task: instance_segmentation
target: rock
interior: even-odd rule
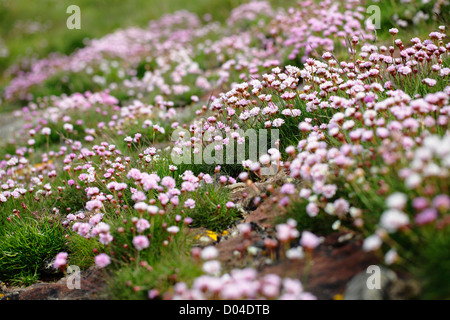
[[[381,300],[388,299],[389,288],[399,280],[395,272],[382,266],[375,265],[369,267],[355,276],[348,282],[344,298],[346,300]]]
[[[40,274],[41,274],[45,277],[53,277],[62,276],[62,272],[60,269],[56,269],[53,267],[55,259],[55,258],[51,259],[48,259],[44,261],[43,262],[39,268],[38,270]]]
[[[269,177],[265,180],[261,182],[249,183],[236,183],[227,187],[231,190],[231,199],[232,201],[240,204],[244,210],[249,212],[257,209],[264,199],[269,193],[268,189],[272,188],[277,188],[288,182],[293,182],[293,179],[287,175],[284,171],[280,171],[275,175]]]
[[[420,285],[416,280],[412,279],[400,279],[394,282],[388,289],[388,298],[391,300],[405,300],[418,299],[420,292]]]
[[[228,189],[233,192],[233,191],[237,191],[237,189],[247,188],[247,184],[242,182],[238,182],[240,183],[235,183],[230,185],[224,186]]]

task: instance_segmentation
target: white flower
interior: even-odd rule
[[[170,226],[172,227],[168,227],[167,230],[170,234],[174,235],[178,233],[180,230],[178,226]]]
[[[398,257],[397,251],[394,249],[390,249],[386,254],[384,258],[386,264],[389,265],[394,264]]]
[[[400,192],[396,192],[387,197],[386,202],[387,207],[390,208],[394,209],[401,210],[405,207],[407,200],[407,196],[404,194]]]
[[[202,270],[208,274],[212,275],[213,276],[219,276],[220,274],[221,269],[221,265],[219,261],[215,260],[210,260],[212,261],[208,261],[203,264]]]
[[[303,248],[301,246],[297,246],[299,247],[292,248],[286,251],[286,256],[288,259],[295,260],[299,260],[303,258],[304,256]]]
[[[148,205],[147,208],[147,212],[151,215],[155,215],[159,212],[159,208],[156,206],[152,205]]]
[[[364,240],[363,246],[363,250],[366,251],[373,251],[378,249],[381,247],[382,241],[380,237],[374,234],[368,237]]]
[[[420,175],[416,173],[411,173],[405,180],[405,186],[410,189],[413,189],[419,186],[422,181],[422,179]]]
[[[201,253],[201,258],[205,260],[211,260],[217,258],[218,254],[218,250],[214,247],[212,246],[208,246],[203,249]]]
[[[409,217],[405,213],[400,211],[396,209],[387,209],[382,215],[380,219],[380,226],[385,229],[389,232],[393,232],[400,228],[405,226],[409,224]]]

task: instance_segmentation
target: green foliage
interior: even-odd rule
[[[36,281],[39,276],[40,269],[44,263],[54,258],[58,253],[66,249],[63,229],[57,220],[52,218],[44,217],[39,220],[31,217],[14,217],[11,222],[2,228],[0,236],[0,279],[6,282],[19,283],[27,285]]]
[[[440,12],[439,16],[436,14],[435,1],[419,1],[415,0],[408,3],[392,0],[376,1],[372,0],[366,2],[366,8],[372,5],[378,5],[381,9],[381,19],[380,23],[381,29],[377,30],[377,36],[380,41],[388,41],[392,39],[392,37],[389,32],[389,28],[398,28],[402,30],[402,34],[407,34],[406,37],[425,36],[429,34],[429,25],[434,23],[435,27],[448,23],[450,20],[450,5],[447,3],[443,3],[439,6]],[[402,28],[400,27],[394,18],[396,16],[407,23],[407,28]],[[416,17],[419,12],[428,15],[429,19],[427,22]]]
[[[66,186],[64,190],[60,194],[57,198],[54,206],[63,214],[74,213],[81,210],[85,207],[85,204],[88,200],[87,196],[83,189],[78,190],[75,186]]]
[[[157,289],[161,294],[167,291],[177,282],[183,281],[190,284],[194,279],[202,274],[200,265],[193,263],[187,254],[176,252],[175,254],[168,252],[159,260],[149,265],[152,268],[150,269],[137,263],[124,265],[119,269],[111,273],[107,294],[113,299],[122,300],[141,300],[148,299],[148,290]]]
[[[102,246],[96,238],[87,239],[71,231],[67,247],[68,247],[69,259],[71,265],[77,265],[82,269],[86,269],[94,265],[94,259],[96,255],[95,250]]]
[[[297,223],[297,229],[301,232],[306,230],[319,235],[327,235],[333,232],[332,225],[336,220],[336,217],[329,215],[321,213],[314,217],[309,216],[306,209],[307,202],[299,200],[297,201],[291,201],[284,214],[277,216],[275,223],[285,223],[289,219],[294,219]]]
[[[418,253],[411,262],[409,267],[416,279],[419,279],[422,287],[421,297],[424,299],[450,299],[450,226],[448,225],[438,232],[435,231],[433,226],[429,229],[426,235],[422,237],[420,242],[415,249]]]
[[[196,193],[191,195],[191,197],[195,202],[195,208],[187,212],[193,220],[192,227],[204,227],[211,231],[221,232],[234,223],[240,216],[240,214],[238,210],[234,208],[228,209],[226,205],[230,198],[229,191],[225,188],[214,185],[205,185],[205,187],[198,189]]]

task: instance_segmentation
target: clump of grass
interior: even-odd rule
[[[63,229],[56,219],[52,219],[44,217],[40,220],[30,217],[14,217],[10,223],[6,224],[0,235],[0,279],[7,283],[29,285],[37,281],[40,275],[40,269],[46,261],[53,259],[57,254],[66,248]]]
[[[219,232],[224,230],[235,222],[240,216],[239,211],[235,208],[227,208],[226,203],[231,200],[229,192],[226,188],[222,188],[216,185],[207,185],[203,188],[201,188],[192,197],[195,202],[195,208],[188,212],[193,221],[192,227],[204,227],[210,230]]]
[[[86,269],[90,267],[95,264],[94,259],[96,254],[95,252],[101,245],[98,240],[93,238],[87,239],[75,233],[71,233],[69,239],[68,246],[69,260],[71,265],[76,265],[82,269]]]
[[[85,206],[85,204],[88,200],[86,194],[83,190],[79,190],[73,186],[66,186],[64,190],[60,194],[55,203],[55,207],[63,214],[73,213],[83,209]]]
[[[194,279],[202,274],[201,266],[191,262],[189,257],[185,254],[166,254],[164,258],[157,261],[153,264],[127,264],[116,270],[111,273],[107,294],[113,299],[122,300],[141,300],[148,299],[148,290],[157,289],[160,294],[167,292],[176,282],[183,281],[190,284]]]
[[[421,286],[421,298],[426,299],[450,299],[450,226],[447,226],[439,232],[430,229],[430,231],[420,244],[418,249],[418,253],[411,262],[410,268],[415,278],[420,280]]]

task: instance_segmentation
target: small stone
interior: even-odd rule
[[[389,287],[398,279],[396,274],[391,270],[381,266],[373,266],[373,269],[368,269],[359,273],[352,278],[347,285],[345,294],[344,295],[344,300],[383,300],[387,298]]]

